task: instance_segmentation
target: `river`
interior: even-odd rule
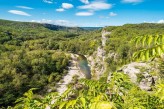
[[[89,65],[88,67],[88,63],[87,59],[84,55],[78,54],[78,59],[77,57],[78,65],[78,66],[83,74],[84,74],[87,79],[91,79],[91,71]]]

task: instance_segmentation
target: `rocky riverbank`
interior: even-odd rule
[[[70,65],[68,67],[69,71],[68,69],[68,74],[66,76],[65,75],[61,81],[63,81],[58,83],[57,84],[58,88],[57,86],[57,91],[58,91],[60,95],[66,91],[67,89],[68,84],[69,84],[73,81],[73,77],[77,76],[79,78],[77,79],[84,78],[85,78],[84,74],[82,73],[77,65],[77,55],[73,54],[71,54],[71,56]]]

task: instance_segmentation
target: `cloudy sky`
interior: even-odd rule
[[[48,23],[67,26],[97,26],[118,25],[122,25],[128,23],[140,23],[147,22],[160,23],[164,23],[164,0],[0,0],[0,19],[4,19],[20,21],[28,21],[33,22]]]

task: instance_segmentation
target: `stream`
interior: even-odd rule
[[[81,72],[84,74],[87,79],[91,79],[91,71],[89,65],[88,67],[88,62],[86,57],[84,55],[78,54],[77,63],[78,61],[78,66]]]

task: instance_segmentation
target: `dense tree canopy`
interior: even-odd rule
[[[116,70],[116,66],[120,66],[126,63],[129,63],[131,60],[134,52],[143,48],[140,44],[137,45],[140,45],[136,48],[136,42],[135,42],[131,40],[137,37],[140,37],[149,35],[150,36],[154,36],[158,35],[160,36],[164,34],[164,24],[146,23],[142,23],[144,24],[126,24],[122,26],[111,26],[104,28],[106,31],[110,31],[111,33],[108,37],[107,43],[105,47],[106,52],[110,54],[114,54],[116,55],[112,56],[106,60],[106,61],[111,64],[109,66],[114,70]]]
[[[63,77],[63,75],[67,74],[67,67],[69,63],[70,56],[69,55],[70,52],[74,53],[87,54],[92,54],[100,42],[100,36],[101,36],[99,31],[90,31],[84,30],[80,28],[72,28],[52,25],[46,24],[31,23],[25,22],[17,22],[2,20],[0,20],[0,105],[3,106],[12,105],[15,100],[26,91],[31,88],[39,88],[38,93],[42,94],[46,92],[49,88],[53,88],[58,81]]]

